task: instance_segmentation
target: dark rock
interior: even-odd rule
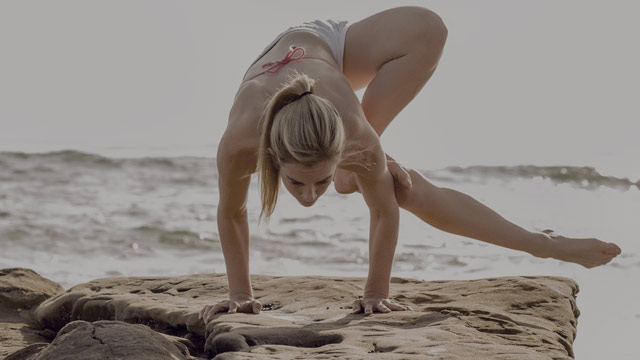
[[[58,284],[42,277],[32,270],[20,268],[9,268],[7,269],[0,269],[0,306],[7,308],[12,308],[29,309],[39,304],[48,298],[58,293],[64,292],[64,289]]]
[[[48,298],[58,293],[63,293],[64,289],[58,284],[42,277],[32,270],[19,268],[10,268],[8,269],[0,269],[0,360],[22,348],[29,347],[20,356],[27,358],[28,354],[41,343],[47,342],[46,338],[40,335],[38,329],[33,326],[33,308]]]
[[[146,326],[137,324],[132,324],[116,321],[99,321],[92,323],[84,321],[74,321],[65,326],[58,334],[52,343],[38,354],[33,360],[58,360],[97,359],[106,360],[127,359],[174,360],[191,358],[183,344],[177,345]]]
[[[48,343],[35,343],[13,353],[3,360],[35,360],[38,354],[50,344]]]

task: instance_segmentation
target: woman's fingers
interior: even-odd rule
[[[393,311],[414,311],[410,306],[406,306],[394,303],[387,299],[370,300],[366,300],[358,299],[353,302],[353,314],[364,312],[365,316],[371,315],[375,312],[387,313]]]
[[[212,305],[205,306],[204,311],[201,318],[205,323],[205,324],[218,312],[224,311],[228,306],[229,305],[225,302],[221,302],[212,306]]]
[[[206,322],[207,314],[215,307],[212,305],[207,305],[201,309],[199,315],[199,319],[205,320]]]
[[[203,319],[203,316],[206,311],[207,311],[210,306],[211,305],[207,305],[203,307],[200,311],[198,317],[199,320]]]
[[[253,301],[251,304],[252,308],[252,312],[256,314],[258,314],[261,312],[262,304],[258,301]]]
[[[207,305],[202,308],[199,313],[199,318],[206,324],[216,313],[225,311],[229,314],[234,314],[238,312],[260,314],[262,306],[261,302],[254,300],[234,301],[236,300],[225,300],[213,305]]]
[[[385,305],[390,309],[394,311],[413,311],[413,309],[409,306],[400,305],[387,300],[386,300],[382,302]]]
[[[385,300],[383,303],[385,305],[390,309],[394,311],[402,311],[406,308],[405,307],[394,303],[390,301]]]
[[[219,303],[212,306],[210,307],[206,313],[205,316],[207,319],[207,321],[216,313],[220,311],[223,306]]]
[[[259,301],[253,300],[247,300],[245,301],[241,301],[237,302],[236,312],[249,313],[259,313],[262,307],[262,305]]]
[[[388,161],[388,167],[396,183],[401,184],[399,185],[409,188],[413,185],[412,184],[411,177],[409,173],[403,166],[398,163],[394,161]]]
[[[394,180],[394,182],[399,182],[397,167],[393,162],[389,162],[388,161],[387,166]]]
[[[365,306],[364,312],[365,316],[367,316],[373,314],[373,305],[369,303],[368,302]]]
[[[377,304],[376,305],[376,309],[380,312],[387,313],[393,311],[390,309],[381,302]]]
[[[213,305],[207,305],[200,310],[199,317],[206,323],[217,313],[227,310],[227,313],[232,314],[240,312],[260,314],[262,306],[261,302],[255,300],[240,302],[230,300],[226,300]],[[364,312],[365,317],[371,315],[375,312],[387,313],[393,311],[399,311],[414,310],[410,307],[397,304],[387,299],[369,300],[358,299],[353,302],[353,314]]]
[[[230,301],[228,313],[232,314],[237,312],[238,304],[236,301]]]
[[[352,307],[353,305],[353,312],[351,313],[357,314],[355,313],[360,313],[362,311],[361,304],[360,300],[359,299],[354,301]]]
[[[402,179],[402,183],[405,187],[410,188],[412,185],[411,177],[409,173],[403,166],[399,165],[400,169],[401,169]]]

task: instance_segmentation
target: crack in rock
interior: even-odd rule
[[[264,345],[283,345],[310,348],[315,348],[331,344],[339,343],[343,341],[343,336],[338,334],[321,334],[315,331],[296,328],[270,328],[244,327],[221,333],[215,336],[210,336],[205,346],[205,351],[208,355],[213,356],[226,352],[243,351],[253,346]]]

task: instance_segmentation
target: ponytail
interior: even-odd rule
[[[325,160],[341,160],[345,139],[342,121],[335,107],[328,101],[315,94],[315,80],[304,74],[296,73],[270,100],[266,108],[266,114],[260,133],[260,143],[258,153],[258,170],[260,181],[262,209],[260,219],[264,217],[268,220],[275,208],[278,196],[280,177],[280,166],[287,162],[294,162],[309,166]]]

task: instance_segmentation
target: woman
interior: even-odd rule
[[[229,284],[229,300],[205,306],[199,316],[207,323],[217,311],[260,313],[261,303],[253,298],[249,274],[249,238],[246,205],[251,173],[259,172],[261,184],[262,216],[269,218],[274,209],[280,182],[304,206],[312,206],[333,181],[339,193],[361,192],[370,210],[370,268],[362,299],[354,300],[353,313],[366,313],[411,310],[388,299],[390,274],[398,233],[398,207],[408,210],[426,222],[442,230],[529,253],[538,257],[550,257],[591,267],[605,264],[621,252],[616,245],[598,240],[565,238],[546,230],[542,233],[528,231],[510,222],[470,197],[454,190],[434,186],[418,172],[403,168],[381,150],[379,137],[394,118],[417,94],[433,74],[440,58],[448,31],[437,14],[420,7],[401,7],[380,12],[353,24],[318,21],[289,29],[278,36],[247,70],[230,112],[229,123],[218,149],[220,200],[217,217]],[[353,92],[367,86],[361,103]]]

